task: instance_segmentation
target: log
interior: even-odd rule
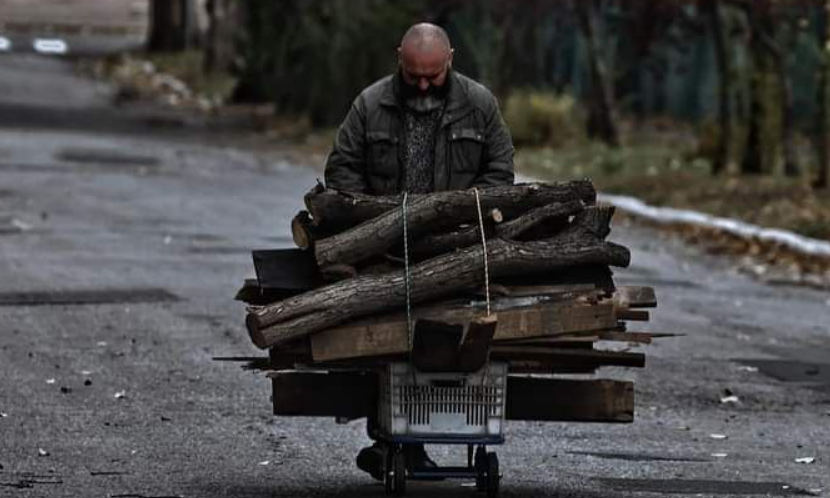
[[[305,204],[315,226],[325,226],[327,230],[338,232],[379,216],[393,209],[400,207],[402,196],[374,196],[358,193],[342,192],[332,189],[325,189],[319,184],[305,195]],[[546,202],[538,201],[534,206],[544,205],[557,200],[564,196],[581,200],[588,205],[596,203],[596,192],[591,181],[586,180],[551,184],[519,184],[507,187],[491,187],[479,189],[482,193],[486,190],[511,188],[522,189],[533,189],[538,187],[535,197],[558,193],[559,197],[555,196]],[[408,202],[414,202],[422,197],[436,194],[411,195]],[[503,213],[513,219],[518,213],[512,213]]]
[[[304,210],[299,212],[292,220],[291,224],[292,236],[296,246],[301,249],[307,249],[313,246],[314,239],[313,230],[313,224],[310,216],[308,212]]]
[[[553,203],[533,209],[522,215],[510,221],[497,225],[490,230],[485,230],[487,239],[496,236],[506,239],[512,240],[543,222],[552,219],[565,219],[582,211],[585,205],[580,199],[566,203]],[[413,245],[412,252],[416,258],[423,258],[427,256],[433,256],[481,243],[481,230],[477,223],[464,229],[442,234],[430,235],[421,238]]]
[[[318,265],[345,264],[353,265],[383,254],[403,240],[403,214],[401,209],[392,209],[351,229],[318,241],[314,249]],[[478,225],[478,205],[473,190],[439,192],[417,196],[407,201],[407,229],[410,242],[425,234],[445,230],[466,223],[474,222]],[[481,208],[487,211],[498,208],[507,219],[511,219],[533,208],[553,204],[564,204],[581,201],[578,191],[569,184],[529,184],[523,185],[490,187],[479,189]]]
[[[267,306],[250,308],[246,321],[248,331],[255,345],[265,348],[285,340],[335,326],[348,320],[402,306],[406,304],[405,277],[403,269],[380,275],[361,276],[332,284]],[[521,242],[493,239],[488,245],[488,258],[490,274],[493,278],[503,275],[516,275],[569,267],[581,264],[600,264],[626,267],[630,261],[630,253],[625,247],[584,236],[576,231],[563,233],[560,237],[539,241]],[[415,304],[451,295],[460,291],[481,286],[484,280],[483,261],[483,249],[479,246],[473,246],[454,253],[437,257],[411,267],[411,303]]]
[[[581,332],[590,333],[615,327],[617,323],[613,305],[609,304],[590,305],[567,303],[550,303],[531,307],[502,310],[497,313],[498,321],[494,335],[496,341],[514,340],[556,336]],[[361,323],[350,324],[321,331],[310,336],[312,355],[315,362],[322,362],[379,356],[405,354],[409,351],[408,337],[405,317],[398,315],[366,320]],[[463,324],[484,318],[484,312],[468,309],[438,309],[414,310],[415,319],[427,318],[446,323]]]

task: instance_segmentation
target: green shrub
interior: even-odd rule
[[[553,147],[561,147],[568,144],[585,141],[585,131],[583,113],[573,96],[565,94],[560,95],[550,92],[535,90],[516,90],[511,93],[506,102],[504,114],[505,120],[510,128],[514,142],[518,145],[543,145]]]

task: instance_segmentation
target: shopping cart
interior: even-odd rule
[[[407,480],[430,480],[452,478],[475,479],[477,488],[486,492],[488,497],[497,497],[499,490],[499,463],[496,453],[487,451],[487,446],[503,444],[504,440],[505,405],[508,365],[500,362],[487,363],[482,369],[472,373],[440,372],[418,372],[410,363],[394,362],[384,367],[380,373],[377,439],[384,447],[384,480],[387,493],[398,496],[405,494]],[[467,445],[467,466],[439,467],[424,469],[416,468],[407,461],[407,453],[403,447],[408,444]]]

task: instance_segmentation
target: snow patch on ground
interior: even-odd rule
[[[734,219],[714,216],[695,211],[665,207],[657,207],[649,205],[639,199],[629,196],[605,194],[600,193],[597,201],[614,205],[619,209],[633,215],[661,224],[687,224],[710,228],[745,238],[752,238],[763,241],[783,245],[796,252],[811,256],[826,257],[830,258],[830,242],[803,236],[787,230],[761,227]],[[521,183],[542,181],[537,179],[523,175],[516,175],[516,181]]]
[[[651,206],[634,197],[618,195],[600,194],[597,199],[601,202],[612,204],[624,211],[660,224],[677,223],[688,224],[711,228],[745,238],[752,238],[785,246],[794,251],[811,256],[830,257],[830,242],[803,236],[787,230],[772,228],[766,228],[733,219],[714,216],[695,211],[664,207]]]

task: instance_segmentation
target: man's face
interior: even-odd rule
[[[437,89],[442,87],[445,83],[452,59],[452,51],[440,46],[428,50],[421,50],[404,47],[399,50],[399,56],[402,78],[406,84],[416,89],[422,94],[428,94]]]

